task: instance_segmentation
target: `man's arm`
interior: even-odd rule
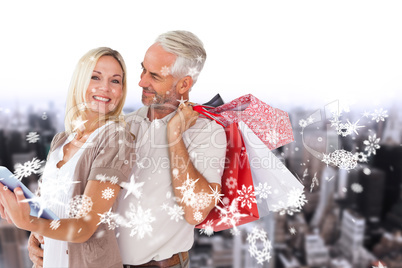
[[[31,232],[28,242],[28,247],[29,257],[30,259],[33,263],[35,268],[38,268],[43,267],[43,256],[44,252],[40,245],[44,243],[43,236],[37,234],[33,232]]]
[[[212,209],[215,207],[216,201],[214,197],[214,192],[219,194],[221,190],[220,184],[216,183],[209,183],[207,179],[198,171],[191,160],[182,136],[186,130],[195,124],[199,114],[193,110],[191,106],[184,106],[180,106],[177,114],[169,121],[167,131],[167,136],[169,144],[169,150],[172,179],[172,183],[175,196],[179,199],[184,210],[184,217],[188,223],[194,225],[198,224],[204,220]],[[191,190],[183,193],[181,188],[187,186],[193,189],[194,196]],[[206,194],[210,196],[208,203],[205,203]],[[204,192],[204,196],[196,195]]]

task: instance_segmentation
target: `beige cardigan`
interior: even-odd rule
[[[118,183],[128,181],[135,160],[134,145],[134,138],[127,129],[120,126],[116,123],[111,123],[101,130],[82,154],[77,164],[73,177],[73,181],[80,181],[80,183],[74,184],[74,188],[72,197],[83,194],[88,180],[97,180],[97,174],[105,175],[107,179],[113,176],[118,176]],[[109,267],[114,268],[123,267],[114,230],[109,230],[107,224],[100,224],[94,234],[85,243],[68,243],[69,267],[73,268],[96,267]],[[68,136],[65,132],[56,134],[53,139],[48,156],[57,148],[65,142]],[[112,210],[115,211],[117,205],[116,201]]]

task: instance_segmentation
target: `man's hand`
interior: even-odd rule
[[[178,137],[179,139],[185,131],[195,124],[197,119],[199,115],[199,113],[193,110],[192,106],[193,104],[188,102],[182,104],[178,107],[177,112],[171,119],[168,123],[168,136],[169,142],[175,141]]]
[[[37,234],[33,232],[32,231],[28,241],[28,246],[29,256],[30,260],[34,263],[34,267],[37,268],[41,268],[43,265],[43,256],[44,252],[42,248],[41,249],[40,244],[44,244],[44,241],[43,236]]]
[[[13,223],[8,215],[6,211],[0,201],[0,214],[1,218],[2,218],[6,220],[7,220],[7,222],[11,224]]]

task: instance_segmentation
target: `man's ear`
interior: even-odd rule
[[[193,84],[193,80],[192,77],[188,76],[187,76],[183,78],[177,83],[176,88],[177,92],[181,95],[188,93],[191,88]]]

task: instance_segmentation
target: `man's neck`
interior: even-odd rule
[[[156,108],[151,105],[149,107],[147,116],[150,121],[152,121],[155,119],[161,119],[163,118],[177,109],[177,107],[174,108],[170,106],[171,107],[161,107],[159,106]]]

